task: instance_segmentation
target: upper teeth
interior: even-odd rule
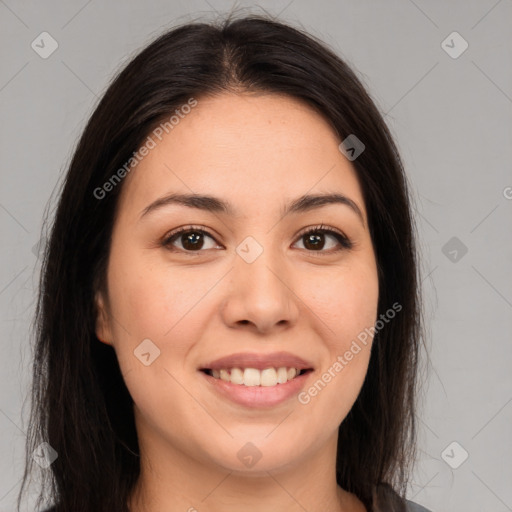
[[[273,386],[277,384],[282,384],[296,377],[300,373],[300,369],[281,367],[277,369],[273,368],[267,368],[261,371],[253,368],[247,368],[243,369],[237,368],[228,369],[212,370],[212,377],[236,384],[248,386]]]

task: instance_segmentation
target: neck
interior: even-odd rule
[[[332,438],[322,451],[286,467],[258,471],[233,471],[203,460],[198,460],[185,451],[168,445],[162,451],[162,443],[141,443],[141,467],[140,476],[129,503],[130,512],[240,512],[265,512],[269,510],[280,512],[367,512],[358,498],[338,486],[335,477],[336,438]],[[325,464],[328,456],[330,463]]]

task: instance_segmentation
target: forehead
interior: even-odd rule
[[[254,200],[266,208],[282,209],[284,197],[295,198],[308,193],[339,192],[349,196],[364,210],[364,206],[356,173],[352,165],[337,149],[341,141],[327,121],[311,107],[300,100],[284,95],[273,94],[225,93],[217,96],[197,98],[197,105],[159,139],[153,136],[155,145],[126,178],[120,200],[121,207],[141,210],[150,202],[167,193],[204,193],[225,198],[242,209]]]

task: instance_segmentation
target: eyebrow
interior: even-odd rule
[[[236,217],[237,213],[232,204],[219,198],[213,196],[196,194],[183,194],[173,193],[156,200],[146,207],[141,213],[140,218],[165,206],[176,204],[184,206],[214,213],[220,213]],[[339,204],[347,206],[355,212],[360,219],[364,227],[365,224],[363,215],[357,204],[351,199],[340,193],[333,193],[329,194],[318,194],[301,196],[290,203],[281,211],[281,217],[294,213],[302,213],[328,205],[333,204]]]

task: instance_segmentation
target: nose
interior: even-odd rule
[[[269,250],[265,249],[255,260],[249,263],[242,257],[236,255],[233,270],[228,274],[230,276],[222,309],[223,320],[230,328],[244,326],[258,333],[267,334],[287,329],[296,324],[299,314],[299,299],[294,290],[294,277],[282,258]]]

